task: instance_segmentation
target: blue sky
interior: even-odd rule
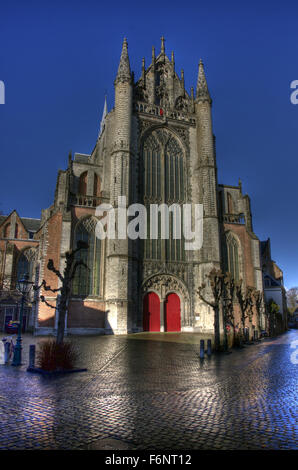
[[[165,35],[168,56],[174,49],[177,72],[184,68],[187,89],[196,84],[198,60],[203,59],[209,87],[213,100],[213,122],[217,145],[218,182],[235,185],[241,177],[243,184],[243,191],[251,196],[254,230],[260,239],[271,238],[272,256],[284,271],[286,287],[298,285],[298,249],[297,244],[298,226],[297,203],[298,139],[298,106],[290,103],[290,82],[298,79],[297,45],[298,41],[298,6],[296,1],[270,2],[175,1],[125,2],[116,0],[112,2],[90,1],[1,1],[0,16],[0,78],[6,85],[6,105],[0,105],[0,146],[1,166],[0,211],[7,213],[16,208],[21,216],[39,217],[41,209],[52,204],[58,168],[66,168],[68,151],[90,153],[96,141],[103,106],[104,94],[107,93],[109,110],[114,104],[113,83],[118,65],[123,37],[127,37],[131,64],[137,79],[140,74],[142,56],[150,64],[152,44],[160,52],[160,36]]]

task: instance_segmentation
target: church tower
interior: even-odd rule
[[[109,188],[110,194],[110,204],[114,207],[116,235],[120,235],[121,227],[117,226],[118,214],[119,210],[126,210],[131,201],[131,194],[130,190],[131,184],[130,178],[131,168],[131,138],[133,82],[130,66],[127,42],[124,38],[117,75],[114,83],[115,87],[115,99],[113,136],[109,155],[111,167]],[[131,241],[126,237],[122,239],[107,239],[105,290],[107,317],[106,328],[121,333],[131,331],[133,304],[131,291],[132,287],[132,272]]]
[[[197,148],[197,161],[195,167],[195,176],[197,192],[196,200],[203,205],[203,245],[198,255],[197,261],[200,263],[195,267],[197,286],[206,282],[206,277],[213,267],[217,269],[221,268],[219,225],[217,195],[217,173],[215,149],[215,138],[213,134],[212,123],[212,102],[208,88],[203,64],[200,59],[198,71],[195,105]],[[209,307],[197,299],[196,309],[200,314],[200,322],[205,326],[211,314]]]

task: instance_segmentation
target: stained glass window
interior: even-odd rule
[[[93,295],[97,296],[100,295],[100,276],[101,254],[101,240],[95,236],[95,230],[97,219],[89,217],[79,223],[76,229],[75,236],[75,247],[79,240],[85,241],[88,245],[88,248],[80,250],[77,254],[77,260],[82,260],[87,265],[88,269],[84,266],[79,266],[76,271],[75,277],[72,284],[72,291],[73,295],[84,296]]]
[[[230,272],[233,277],[235,280],[239,280],[240,276],[239,257],[239,252],[238,245],[237,241],[234,236],[228,235],[226,238],[226,271]]]
[[[182,218],[182,205],[185,201],[184,190],[185,186],[184,177],[184,162],[183,151],[177,139],[170,133],[162,129],[159,129],[148,136],[145,141],[143,147],[143,156],[144,176],[143,180],[144,196],[144,200],[147,210],[147,228],[148,234],[145,243],[145,258],[150,259],[161,259],[177,261],[185,259],[185,253],[183,247],[184,242],[183,238],[179,239],[173,239],[173,215],[170,211],[169,222],[169,228],[170,236],[169,240],[161,240],[161,216],[159,212],[158,240],[150,240],[150,223],[149,210],[150,204],[167,204],[167,206],[178,203],[181,207],[181,220]]]

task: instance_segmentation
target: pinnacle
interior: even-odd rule
[[[105,120],[107,113],[107,103],[106,94],[105,96],[104,107],[101,121],[100,126],[99,137],[100,137],[104,129],[105,124]]]
[[[115,83],[129,81],[131,80],[131,73],[129,60],[128,51],[128,46],[126,38],[124,38],[123,43],[122,49],[118,71]]]
[[[198,74],[197,86],[196,99],[199,101],[209,101],[211,104],[211,100],[209,92],[205,74],[204,67],[202,60],[200,58]]]
[[[161,53],[164,54],[165,54],[165,39],[163,35],[161,38]]]

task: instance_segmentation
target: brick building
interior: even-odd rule
[[[55,266],[63,269],[65,252],[75,246],[77,241],[84,239],[90,247],[80,253],[90,269],[80,267],[74,280],[67,316],[67,329],[69,333],[121,333],[147,330],[156,331],[190,331],[213,332],[213,310],[198,297],[197,290],[213,267],[231,272],[235,279],[243,279],[243,283],[264,292],[260,256],[260,241],[254,233],[249,197],[242,193],[241,181],[237,186],[218,185],[215,146],[211,113],[212,102],[206,80],[203,63],[199,63],[196,93],[185,90],[183,70],[179,78],[175,68],[174,53],[168,59],[163,38],[158,56],[152,47],[152,63],[146,68],[143,58],[141,76],[137,82],[131,72],[126,39],[123,44],[115,85],[115,106],[109,113],[105,107],[99,135],[91,155],[77,153],[69,157],[67,170],[58,172],[54,201],[50,208],[42,210],[41,221],[20,218],[16,212],[0,219],[1,276],[13,279],[27,270],[35,282],[45,279],[53,289],[59,287],[57,277],[47,269],[47,260],[53,259]],[[117,217],[119,196],[125,196],[127,205],[141,202],[146,208],[151,204],[203,204],[203,247],[197,250],[185,251],[183,240],[157,238],[144,240],[110,239],[101,240],[94,235],[97,223],[96,208],[101,202],[113,205]],[[28,324],[38,334],[54,333],[57,325],[56,311],[37,301],[33,306]],[[41,291],[49,303],[55,305],[56,295]],[[3,305],[1,322],[6,321]]]
[[[271,246],[270,237],[265,241],[261,241],[261,259],[264,283],[264,297],[266,302],[273,300],[279,307],[279,313],[281,317],[282,326],[281,329],[287,329],[287,319],[288,311],[287,307],[286,290],[284,286],[283,272],[276,263],[271,257]]]

